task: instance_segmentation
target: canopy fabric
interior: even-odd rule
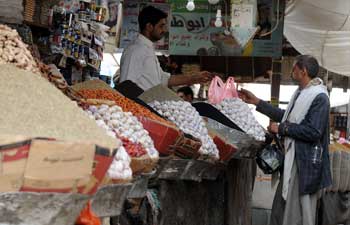
[[[284,33],[286,37],[296,50],[303,54],[309,54],[315,56],[323,67],[333,72],[348,76],[350,76],[350,0],[291,0],[287,5],[285,13],[285,24]]]

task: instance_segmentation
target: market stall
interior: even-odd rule
[[[330,144],[329,148],[330,152],[330,160],[332,176],[333,181],[332,186],[327,189],[321,201],[319,215],[320,224],[349,224],[349,206],[348,208],[349,200],[348,196],[350,191],[349,184],[349,175],[350,169],[349,164],[350,154],[349,156],[350,146],[347,140],[348,134],[348,124],[347,122],[348,118],[347,105],[343,105],[331,108],[330,118]]]
[[[87,212],[98,220],[112,217],[112,223],[126,215],[127,203],[132,202],[138,209],[133,213],[142,215],[142,203],[151,205],[152,213],[144,215],[146,221],[152,220],[154,224],[251,224],[251,198],[256,166],[255,155],[265,144],[265,132],[255,119],[247,105],[237,98],[225,100],[216,104],[203,103],[191,105],[175,95],[172,90],[159,86],[131,98],[113,89],[105,82],[90,78],[98,74],[108,33],[105,24],[106,8],[91,1],[78,1],[77,5],[62,1],[58,3],[44,4],[37,1],[26,1],[24,7],[25,14],[24,19],[34,30],[40,27],[50,34],[48,40],[33,32],[38,49],[34,48],[30,33],[15,30],[5,25],[0,25],[0,64],[2,106],[6,112],[0,118],[0,150],[2,165],[0,202],[4,203],[0,210],[0,215],[7,215],[2,222],[6,224],[80,224]],[[235,49],[241,53],[247,49],[246,36]],[[256,29],[247,29],[255,34]],[[29,45],[24,44],[23,39],[27,40]],[[39,20],[36,14],[42,14]]]
[[[205,224],[210,224],[226,220],[234,224],[243,219],[249,224],[249,217],[251,194],[255,165],[254,159],[256,152],[264,146],[264,142],[259,141],[243,132],[243,128],[238,131],[216,122],[226,116],[218,111],[218,115],[212,119],[206,118],[206,124],[194,107],[178,98],[173,92],[163,87],[159,86],[145,92],[139,97],[142,102],[148,104],[161,115],[167,117],[171,114],[170,122],[159,116],[153,114],[144,107],[131,100],[127,99],[104,83],[100,81],[88,81],[74,86],[73,89],[83,96],[95,99],[102,99],[114,102],[121,106],[123,110],[127,110],[138,116],[139,120],[148,131],[154,142],[161,156],[157,166],[156,172],[153,176],[152,183],[157,186],[161,214],[160,221],[165,224],[170,224],[180,221],[190,223],[194,221]],[[180,123],[184,115],[193,115],[187,120],[195,122],[191,126],[190,122]],[[208,145],[204,150],[200,147],[209,140]],[[207,207],[198,208],[193,204],[200,204]],[[177,209],[187,213],[178,214]],[[200,139],[206,134],[209,139]],[[179,197],[179,193],[186,193],[183,197]],[[215,219],[211,215],[222,215]],[[205,218],[195,215],[209,215]],[[196,139],[197,133],[203,134]],[[198,197],[199,202],[192,201]],[[201,127],[195,124],[204,124]],[[217,206],[213,208],[214,201]],[[207,218],[212,218],[211,223]],[[214,149],[209,148],[214,145]],[[191,214],[191,220],[188,219]],[[235,185],[234,189],[230,188]],[[223,213],[227,209],[227,213]]]

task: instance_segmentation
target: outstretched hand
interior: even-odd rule
[[[192,76],[193,80],[193,83],[206,83],[212,80],[214,76],[213,74],[207,71],[203,71],[198,74]]]
[[[259,103],[260,99],[256,97],[253,93],[247,90],[243,89],[241,89],[238,93],[239,97],[245,102],[249,104],[252,104],[257,105]]]

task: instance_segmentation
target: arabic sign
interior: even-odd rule
[[[216,28],[213,24],[215,20],[215,14],[212,15],[208,13],[197,13],[199,12],[191,13],[185,13],[173,11],[171,19],[169,43],[170,45],[170,54],[177,55],[219,55],[218,51],[214,46],[212,42],[215,37],[211,35],[221,31],[221,28]]]
[[[186,10],[186,2],[182,1],[176,1],[171,4],[172,14],[169,18],[170,22],[169,50],[171,55],[199,55],[222,56],[247,56],[270,57],[280,57],[282,53],[283,23],[283,16],[272,35],[246,42],[252,38],[259,30],[252,28],[236,27],[231,31],[231,16],[226,17],[223,11],[223,24],[229,27],[227,30],[234,34],[234,36],[225,34],[225,27],[220,28],[216,28],[214,24],[216,17],[216,10],[215,6],[210,6],[206,1],[202,2],[196,1],[196,9],[193,13]],[[268,33],[271,29],[272,7],[276,6],[276,0],[270,1],[258,0],[257,5],[259,5],[258,9],[260,13],[257,23],[260,27],[260,32]],[[244,18],[248,17],[247,13],[242,15]],[[253,17],[248,23],[251,24],[254,19]],[[226,8],[221,6],[221,9]]]
[[[123,22],[120,41],[120,48],[124,48],[128,46],[133,40],[135,40],[139,32],[138,17],[140,11],[146,6],[151,5],[155,7],[160,9],[170,15],[170,5],[163,3],[154,3],[142,2],[135,0],[129,0],[124,3],[123,16]],[[164,38],[159,41],[154,45],[157,50],[169,50],[169,33]]]

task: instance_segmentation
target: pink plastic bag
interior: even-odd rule
[[[209,87],[208,95],[209,103],[213,104],[217,104],[221,102],[223,100],[229,98],[233,98],[238,97],[238,94],[236,90],[234,79],[233,77],[229,77],[226,82],[226,83],[223,82],[220,77],[216,76],[215,76],[211,83]]]

